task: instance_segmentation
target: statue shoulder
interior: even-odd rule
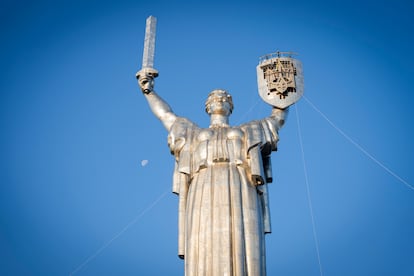
[[[175,154],[179,153],[186,143],[190,142],[195,134],[199,132],[199,127],[195,123],[188,119],[184,117],[177,117],[170,130],[168,136],[168,143],[171,153]]]
[[[280,126],[279,119],[271,116],[258,120],[254,120],[246,123],[240,126],[240,130],[241,128],[245,134],[248,147],[249,148],[259,144],[261,147],[265,147],[269,146],[273,151],[277,149],[277,143],[279,139],[278,132]]]
[[[188,119],[184,117],[177,117],[171,127],[170,132],[177,132],[179,133],[188,132],[189,130],[194,131],[194,130],[200,128],[195,123]]]

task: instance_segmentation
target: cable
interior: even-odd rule
[[[166,195],[169,190],[167,190],[163,193],[155,200],[149,205],[133,219],[120,231],[116,234],[93,254],[89,256],[86,260],[68,275],[74,275],[82,269],[89,263],[94,259],[103,251],[115,240],[118,238],[125,232],[133,225],[143,216],[148,212],[156,205],[157,205],[160,200]]]
[[[404,184],[409,188],[414,191],[414,186],[410,184],[390,169],[377,159],[360,145],[356,142],[343,131],[332,122],[327,116],[310,101],[307,97],[303,96],[304,99],[309,103],[311,107],[321,115],[327,122],[343,136],[352,144],[356,147],[369,158],[395,178]]]
[[[297,105],[295,105],[296,116],[297,122],[299,140],[302,156],[302,160],[304,172],[306,186],[308,203],[309,208],[311,217],[313,236],[314,239],[318,262],[320,274],[322,276],[323,274],[320,255],[319,244],[316,231],[314,215],[311,198],[311,196],[308,177],[307,168],[305,160],[304,149],[303,145],[301,129],[300,125],[299,116]]]
[[[248,110],[238,119],[236,125],[243,123],[242,120],[244,120],[244,118],[245,118],[251,113],[261,100],[259,97],[256,102],[252,104]]]

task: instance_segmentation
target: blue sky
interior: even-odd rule
[[[173,161],[167,146],[167,133],[150,111],[136,84],[135,73],[141,65],[145,20],[150,14],[158,18],[155,64],[160,73],[155,89],[167,100],[178,115],[190,118],[201,126],[209,126],[204,104],[207,94],[215,88],[227,89],[233,96],[235,108],[230,122],[235,125],[267,116],[271,109],[258,97],[255,70],[259,56],[279,50],[298,52],[304,68],[306,98],[290,109],[288,121],[280,133],[279,151],[272,155],[274,179],[270,192],[273,233],[266,237],[268,275],[414,275],[414,188],[413,103],[413,4],[409,1],[230,1],[186,2],[144,1],[2,1],[0,5],[1,36],[0,121],[2,132],[0,140],[0,275],[179,275],[183,275],[183,262],[177,258],[177,197],[170,193]],[[303,142],[303,160],[300,137]]]

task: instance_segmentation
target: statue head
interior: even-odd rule
[[[205,109],[208,114],[220,114],[225,115],[227,116],[231,114],[233,110],[233,104],[232,97],[227,91],[220,89],[216,89],[211,92],[208,96],[207,100],[205,104]]]

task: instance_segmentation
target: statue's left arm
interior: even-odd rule
[[[264,233],[271,233],[271,227],[268,192],[267,184],[273,181],[272,173],[271,156],[272,151],[276,151],[279,138],[278,132],[285,122],[288,110],[273,107],[270,116],[258,121],[253,121],[241,127],[245,132],[247,140],[247,152],[251,183],[257,186],[259,197],[262,202],[263,214],[263,225]]]
[[[272,182],[271,163],[270,156],[272,151],[276,151],[279,138],[278,131],[283,126],[286,119],[287,109],[281,109],[273,106],[271,115],[261,120],[251,122],[241,126],[246,135],[246,140],[248,159],[250,163],[251,178],[254,185],[260,185]]]
[[[288,108],[282,109],[276,107],[272,107],[272,111],[270,116],[266,118],[262,121],[262,124],[264,124],[268,127],[264,127],[265,133],[266,133],[271,137],[267,137],[267,142],[270,142],[271,147],[268,154],[270,154],[270,151],[274,151],[277,150],[277,143],[279,139],[278,131],[282,128],[287,118],[288,110]]]
[[[272,107],[272,112],[270,117],[277,121],[276,122],[279,126],[280,129],[284,124],[288,113],[288,108],[282,109],[276,107]]]
[[[280,129],[285,123],[286,118],[289,110],[288,109],[288,108],[283,109],[275,107],[272,107],[272,114],[269,116],[276,122],[274,122],[277,126],[278,129]]]

